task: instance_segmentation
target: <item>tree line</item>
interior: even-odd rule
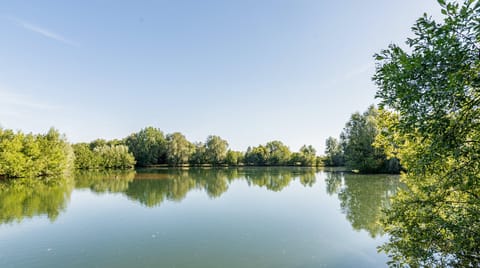
[[[315,166],[321,163],[321,159],[316,156],[316,150],[311,146],[302,146],[298,152],[291,152],[288,146],[279,141],[272,141],[265,144],[247,148],[246,152],[231,150],[227,141],[218,136],[212,135],[208,136],[205,142],[190,142],[182,133],[178,132],[165,135],[160,129],[152,127],[146,127],[120,140],[107,141],[103,140],[96,140],[90,143],[82,143],[73,145],[76,157],[76,167],[82,169],[97,169],[102,166],[101,161],[93,161],[93,155],[100,151],[99,146],[116,148],[125,147],[132,156],[128,158],[124,157],[124,161],[113,161],[121,165],[115,167],[129,167],[135,165],[139,167],[145,167],[158,165],[179,166],[201,166],[205,165],[214,166],[237,166],[241,165],[260,166]]]
[[[316,150],[310,145],[303,145],[298,152],[291,152],[288,146],[279,141],[275,141],[249,148],[244,152],[231,150],[227,141],[216,135],[208,136],[205,142],[192,143],[181,133],[177,132],[165,135],[159,128],[147,127],[122,139],[106,140],[98,139],[88,143],[82,143],[70,144],[57,130],[52,128],[45,134],[25,134],[20,131],[16,131],[0,128],[0,177],[16,178],[25,177],[39,177],[60,176],[73,169],[86,170],[129,169],[136,167],[145,167],[158,165],[179,166],[238,166],[242,165],[255,166],[314,166],[322,164],[321,158],[316,156]]]

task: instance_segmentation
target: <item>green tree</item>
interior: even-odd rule
[[[244,158],[243,160],[244,155],[242,152],[238,151],[228,150],[227,153],[225,161],[229,166],[236,166],[241,164],[242,162],[243,164]]]
[[[401,177],[408,187],[395,197],[385,223],[391,239],[381,248],[392,256],[393,260],[413,267],[424,266],[480,267],[480,190],[480,60],[479,56],[480,26],[480,1],[467,0],[463,4],[439,0],[444,18],[440,23],[425,15],[417,20],[412,29],[414,36],[407,40],[408,50],[393,44],[376,55],[377,69],[373,78],[379,88],[377,96],[381,101],[381,106],[394,114],[385,137],[392,140],[382,143],[394,146],[391,152],[396,152],[407,172]]]
[[[216,165],[224,163],[227,153],[228,147],[228,143],[227,141],[222,139],[218,136],[213,136],[213,135],[208,137],[205,144],[206,148],[205,154],[208,162],[213,165]]]
[[[106,145],[109,144],[116,144],[114,143],[106,142],[98,143],[99,140],[95,140],[93,144],[103,144],[92,149],[92,144],[83,143],[73,144],[73,150],[75,154],[75,168],[78,169],[90,170],[103,169],[130,169],[134,167],[135,163],[135,158],[126,145]]]
[[[267,164],[268,156],[268,152],[267,148],[262,145],[260,145],[256,147],[248,147],[246,152],[245,155],[245,160],[246,164],[251,165],[262,166]]]
[[[23,133],[16,133],[11,130],[4,130],[0,128],[0,175],[7,177],[21,177],[25,175],[24,171],[26,167],[26,156],[22,153],[23,145]],[[37,146],[38,149],[38,143]]]
[[[60,135],[58,131],[52,128],[46,134],[42,135],[24,134],[19,131],[15,133],[11,130],[6,130],[0,129],[0,176],[17,178],[22,177],[38,177],[57,176],[64,175],[73,165],[73,151],[63,135]]]
[[[116,146],[103,145],[94,149],[94,153],[99,155],[100,161],[100,167],[107,169],[129,169],[134,167],[135,163],[135,159],[133,155],[129,151],[127,146],[123,145],[114,145]]]
[[[159,129],[152,127],[146,127],[138,132],[130,135],[125,139],[125,143],[133,154],[139,166],[146,166],[158,164],[166,163],[166,141],[163,132]]]
[[[268,157],[267,162],[270,165],[274,165],[278,166],[283,165],[287,165],[289,161],[291,156],[291,152],[289,148],[280,141],[272,141],[267,143],[265,147],[266,147]]]
[[[325,165],[330,166],[343,166],[344,164],[344,160],[343,149],[341,145],[337,139],[332,137],[328,137],[326,141],[326,145],[325,154],[326,156]]]
[[[58,130],[51,128],[46,134],[38,137],[40,149],[42,152],[41,156],[38,161],[40,161],[42,166],[40,172],[40,176],[57,176],[61,175],[69,168],[73,166],[72,162],[74,158],[72,149],[70,144],[66,141],[66,137],[58,132]]]
[[[340,136],[344,151],[345,163],[350,169],[368,173],[373,173],[384,172],[387,160],[386,155],[382,148],[376,147],[374,145],[375,138],[378,134],[377,118],[378,114],[378,110],[372,105],[363,114],[357,113],[352,114],[350,119],[346,124],[344,129]]]
[[[175,166],[183,165],[188,163],[190,158],[194,151],[194,145],[187,140],[184,135],[178,132],[174,132],[176,133],[168,134],[166,138],[167,142],[167,158],[168,164]]]
[[[316,152],[315,148],[311,145],[304,145],[300,148],[299,153],[300,159],[299,159],[302,166],[315,166],[316,164]]]
[[[72,145],[75,155],[75,168],[78,169],[99,169],[101,160],[99,155],[94,153],[94,152],[91,148],[90,150],[90,145],[87,143],[78,143]]]
[[[190,163],[193,165],[200,165],[205,164],[209,161],[207,161],[206,152],[206,148],[205,144],[201,142],[198,142],[194,144],[194,151],[190,158]]]

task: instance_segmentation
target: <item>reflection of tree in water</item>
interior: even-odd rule
[[[216,170],[213,172],[209,169],[206,173],[205,170],[202,172],[197,171],[190,174],[194,180],[196,184],[197,188],[205,190],[209,197],[214,198],[219,197],[228,190],[229,183],[231,183],[234,179],[234,177],[229,177],[230,173],[225,172],[225,170]]]
[[[124,192],[129,187],[129,183],[135,178],[135,171],[128,170],[130,171],[80,171],[75,174],[75,188],[88,188],[97,193],[101,193],[108,192],[113,193]]]
[[[178,172],[165,174],[161,174],[166,176],[160,176],[163,178],[157,179],[153,178],[149,179],[136,179],[131,182],[125,193],[131,200],[135,200],[146,206],[151,207],[159,205],[165,200],[179,201],[182,200],[191,189],[195,188],[195,183],[188,174],[187,171],[178,170]]]
[[[244,175],[249,185],[254,185],[264,187],[269,190],[274,191],[281,191],[291,183],[294,178],[298,178],[302,185],[307,186],[311,186],[315,183],[316,179],[315,173],[315,169],[309,168],[259,168],[257,169],[253,168],[245,171]]]
[[[65,208],[68,202],[73,188],[82,189],[88,189],[96,193],[117,193],[125,195],[130,199],[149,207],[157,206],[166,200],[175,201],[182,201],[191,190],[203,190],[210,198],[217,198],[227,191],[231,183],[237,180],[246,180],[248,184],[263,187],[272,191],[279,191],[283,189],[296,179],[304,186],[312,186],[316,180],[315,170],[302,168],[238,168],[230,169],[192,169],[188,170],[176,169],[150,169],[134,171],[101,171],[76,172],[74,178],[44,180],[36,179],[20,179],[0,181],[0,224],[46,214],[50,220],[54,221]]]
[[[311,186],[316,182],[315,170],[302,168],[254,168],[238,169],[226,168],[224,169],[191,169],[187,170],[179,169],[141,169],[136,172],[120,172],[96,173],[88,172],[84,174],[79,173],[76,177],[76,186],[79,188],[88,188],[95,192],[116,192],[125,194],[129,199],[137,201],[146,206],[150,207],[157,206],[166,200],[175,201],[180,201],[185,198],[189,191],[196,189],[205,191],[209,197],[214,198],[219,197],[228,190],[229,185],[234,181],[245,179],[251,185],[255,185],[266,188],[273,191],[279,191],[290,184],[293,179],[298,178],[301,183],[305,186]]]
[[[73,187],[73,178],[53,178],[49,179],[27,178],[19,179],[0,181],[0,224],[23,220],[25,218],[31,218],[35,216],[45,215],[53,222],[63,210],[64,211],[70,198]]]
[[[326,190],[327,194],[331,195],[336,194],[340,191],[342,185],[343,173],[339,172],[326,172],[326,177],[325,181],[326,183]]]
[[[314,173],[312,169],[311,171],[313,172],[306,172],[302,174],[299,175],[299,178],[300,182],[303,186],[307,186],[311,187],[315,184],[316,180],[316,176],[315,171]]]
[[[336,173],[326,173],[327,191],[330,194],[337,193],[343,213],[344,213],[354,229],[359,230],[364,229],[373,237],[383,234],[383,230],[380,221],[383,216],[382,210],[390,206],[390,198],[396,193],[397,189],[400,185],[398,177],[385,175],[364,175]]]

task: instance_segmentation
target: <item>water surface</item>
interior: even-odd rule
[[[42,182],[26,179],[0,183],[0,267],[384,267],[387,260],[385,255],[377,253],[376,247],[386,239],[379,224],[382,208],[387,207],[399,184],[397,177],[385,175],[370,176],[318,171],[307,168],[242,168],[213,170],[191,169],[140,170],[124,173],[83,173],[69,179]]]

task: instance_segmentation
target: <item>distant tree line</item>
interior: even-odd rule
[[[327,138],[326,143],[324,162],[326,166],[345,166],[352,170],[364,173],[399,173],[401,169],[400,162],[396,157],[389,155],[385,152],[384,147],[379,145],[377,141],[382,131],[379,122],[381,116],[377,108],[372,105],[363,113],[357,112],[351,115],[350,119],[346,124],[340,136],[339,140],[332,137]]]
[[[146,127],[138,132],[133,133],[124,139],[119,141],[115,141],[116,145],[125,145],[133,155],[137,166],[143,167],[157,165],[182,166],[186,165],[199,166],[205,165],[214,166],[236,166],[240,165],[263,166],[314,166],[321,163],[320,159],[316,155],[316,151],[311,145],[307,146],[302,146],[298,152],[291,152],[288,146],[279,141],[271,141],[264,145],[259,145],[255,147],[248,147],[247,152],[242,152],[229,149],[229,145],[227,141],[218,136],[212,135],[208,136],[205,142],[200,142],[192,143],[182,134],[178,132],[165,135],[160,129],[152,127]]]
[[[59,176],[73,168],[83,170],[130,169],[136,166],[145,167],[158,165],[179,166],[238,166],[242,165],[255,166],[314,166],[322,164],[321,158],[316,156],[316,150],[311,146],[302,146],[298,152],[291,152],[288,146],[279,141],[273,141],[254,147],[248,147],[246,153],[230,149],[227,141],[216,135],[208,136],[205,142],[192,143],[181,133],[177,132],[165,135],[159,128],[147,127],[122,139],[108,140],[98,139],[88,143],[80,143],[72,144],[68,143],[64,135],[52,128],[45,134],[25,134],[20,131],[16,131],[0,128],[0,178],[40,177]]]

